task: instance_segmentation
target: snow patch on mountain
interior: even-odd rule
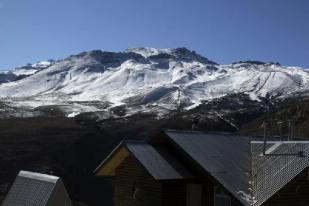
[[[141,47],[139,48],[134,48],[126,49],[125,52],[129,53],[131,52],[139,54],[146,58],[148,58],[148,57],[157,55],[162,54],[171,54],[173,51],[173,49],[158,49],[146,47],[144,48],[145,47]]]

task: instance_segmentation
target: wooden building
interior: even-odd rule
[[[121,206],[253,206],[302,206],[309,205],[309,174],[308,170],[309,162],[309,141],[279,141],[275,139],[266,143],[257,138],[224,134],[211,134],[199,132],[166,131],[154,139],[146,142],[136,141],[122,141],[98,167],[95,171],[97,176],[114,177],[114,206]]]

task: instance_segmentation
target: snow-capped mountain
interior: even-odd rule
[[[47,60],[49,61],[44,61],[38,62],[34,64],[28,64],[24,66],[16,68],[12,70],[0,70],[0,84],[2,83],[6,83],[19,80],[26,77],[31,75],[35,73],[52,65],[52,64],[56,62],[53,60]]]
[[[278,64],[253,61],[247,61],[235,63],[228,65],[220,65],[196,53],[185,48],[169,49],[135,48],[119,52],[90,51],[71,56],[62,60],[31,65],[29,70],[23,67],[6,73],[7,79],[0,86],[0,97],[4,102],[16,106],[24,106],[32,108],[49,105],[58,105],[67,111],[69,116],[73,116],[81,112],[96,111],[109,111],[116,107],[125,107],[128,114],[144,111],[166,111],[178,109],[191,109],[205,102],[231,94],[247,94],[252,101],[258,101],[262,98],[282,98],[293,95],[306,93],[309,88],[309,73],[306,69],[298,67],[285,67]],[[26,77],[17,80],[9,77],[8,73],[17,75],[26,73]]]

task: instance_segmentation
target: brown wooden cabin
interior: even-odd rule
[[[308,178],[309,154],[309,141],[284,141],[270,140],[265,143],[258,138],[221,134],[214,134],[199,132],[165,131],[156,138],[146,142],[136,141],[124,141],[120,143],[95,171],[96,176],[114,177],[114,206],[262,206],[302,206],[309,205],[309,182]]]

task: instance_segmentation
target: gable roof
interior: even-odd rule
[[[191,158],[194,162],[198,163],[200,167],[206,171],[211,175],[230,192],[236,197],[239,197],[238,191],[242,191],[247,194],[250,194],[249,187],[250,159],[250,148],[249,146],[250,142],[244,137],[239,138],[228,135],[208,134],[197,132],[171,132],[166,132],[166,133],[172,142],[173,142]],[[242,198],[238,198],[242,203],[247,204]]]
[[[208,134],[200,132],[191,132],[167,131],[166,134],[169,140],[172,142],[192,160],[195,162],[215,179],[241,202],[247,206],[260,206],[288,183],[306,168],[309,166],[309,141],[293,141],[295,142],[278,141],[268,142],[266,148],[266,155],[263,155],[263,142],[254,141],[255,138],[231,135],[213,134]],[[299,156],[298,153],[300,151],[304,152],[304,156]]]
[[[59,177],[37,173],[24,171],[20,171],[15,180],[2,205],[3,206],[15,206],[26,205],[47,206],[52,205],[67,206],[71,206],[71,202],[68,195],[66,191],[63,183]]]
[[[114,176],[116,168],[127,158],[130,154],[134,156],[155,180],[177,180],[190,178],[193,176],[173,157],[162,153],[157,149],[149,144],[139,141],[122,141],[116,148],[100,165],[95,171],[96,174],[100,176]]]

